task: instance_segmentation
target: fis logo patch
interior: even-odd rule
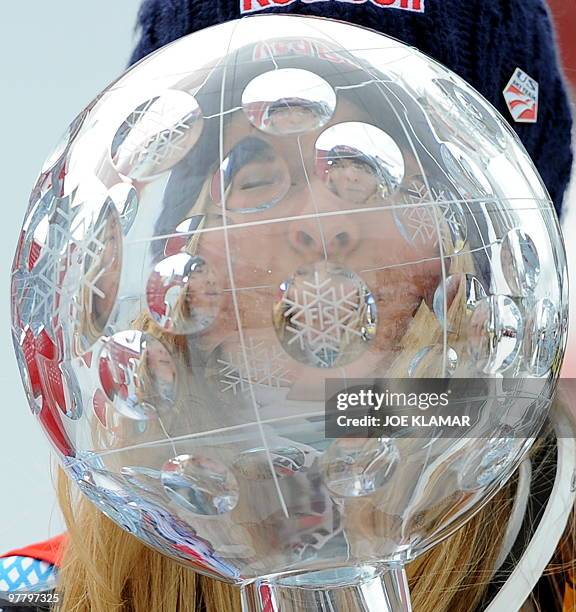
[[[515,121],[519,123],[536,123],[538,118],[539,84],[518,67],[503,92],[506,103],[511,114]]]
[[[349,4],[364,4],[368,2],[377,7],[384,9],[388,8],[415,12],[420,13],[424,13],[425,9],[425,0],[240,0],[240,10],[241,14],[249,14],[276,7],[280,7],[289,5],[295,2],[301,2],[305,4],[310,4],[318,2],[337,2]]]

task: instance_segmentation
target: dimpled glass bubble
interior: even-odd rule
[[[21,231],[12,272],[12,336],[30,407],[81,490],[108,516],[152,547],[202,573],[244,586],[260,579],[276,585],[289,575],[303,576],[297,584],[331,585],[362,580],[387,563],[404,564],[431,547],[468,519],[513,474],[543,422],[563,357],[567,315],[565,257],[554,207],[528,155],[506,120],[463,80],[414,49],[372,31],[333,21],[274,15],[227,23],[186,37],[149,56],[101,93],[74,121],[38,176]],[[326,379],[424,378],[516,380],[516,391],[505,402],[480,394],[476,404],[493,418],[479,419],[471,438],[397,436],[363,439],[327,439],[323,433]],[[524,386],[528,379],[543,381],[544,397],[527,402]]]

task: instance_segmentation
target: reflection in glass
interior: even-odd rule
[[[333,89],[323,78],[309,71],[298,69],[279,69],[259,75],[246,86],[242,96],[243,109],[250,122],[259,129],[270,134],[281,135],[299,134],[318,129],[325,125],[332,118],[336,105],[336,95]]]
[[[444,248],[452,254],[460,252],[463,248],[467,238],[468,232],[466,217],[462,206],[461,197],[457,191],[446,183],[417,175],[411,178],[401,187],[400,198],[400,205],[393,210],[394,218],[399,231],[407,242],[416,246],[438,246],[440,235],[443,239]]]
[[[560,317],[553,303],[548,298],[543,298],[530,308],[526,328],[526,334],[524,348],[527,365],[530,373],[536,376],[544,376],[549,372],[561,346],[559,341],[560,331]]]
[[[179,253],[164,259],[157,263],[149,277],[146,289],[146,296],[148,308],[155,321],[165,330],[172,333],[197,333],[207,330],[215,320],[220,308],[222,295],[216,276],[208,263],[201,256],[193,256],[186,253]]]
[[[74,333],[76,340],[76,352],[79,356],[89,349],[100,337],[108,324],[116,303],[120,282],[122,250],[122,226],[116,209],[108,200],[92,227],[79,219],[76,225],[79,229],[86,230],[87,235],[83,236],[82,251],[71,251],[71,262],[79,265],[71,265],[66,279],[71,297],[70,306],[74,321]],[[79,295],[75,297],[76,281],[80,285]]]
[[[162,483],[167,494],[176,504],[195,514],[207,516],[224,514],[232,510],[237,504],[239,497],[239,488],[235,477],[231,471],[221,462],[205,455],[181,455],[166,462],[162,468],[161,477]]]
[[[77,420],[81,418],[83,413],[82,391],[80,385],[73,368],[68,363],[60,363],[59,368],[62,376],[64,413],[70,420]]]
[[[29,405],[33,414],[39,414],[43,406],[43,397],[39,383],[39,380],[33,380],[30,371],[31,367],[36,372],[36,366],[34,362],[34,357],[35,349],[30,346],[28,351],[25,351],[26,338],[24,337],[19,342],[15,334],[12,334],[13,342],[18,366]]]
[[[274,306],[273,319],[277,336],[283,348],[296,360],[315,368],[328,368],[348,363],[356,359],[367,347],[376,334],[377,322],[377,312],[374,298],[368,287],[359,276],[337,265],[324,262],[300,268],[293,277],[281,284],[279,298]]]
[[[120,174],[139,180],[149,179],[169,169],[182,159],[196,143],[202,131],[203,123],[202,112],[195,98],[183,91],[169,90],[140,104],[125,120],[117,131],[111,144],[111,154],[114,165]]]
[[[101,388],[117,410],[126,417],[137,420],[144,420],[157,417],[159,409],[172,405],[176,398],[177,373],[176,366],[170,353],[160,341],[140,331],[130,330],[114,334],[105,344],[100,352],[98,369]]]
[[[190,566],[242,585],[290,572],[306,581],[309,568],[354,572],[371,562],[412,561],[473,515],[517,466],[543,422],[562,359],[567,312],[565,254],[551,203],[513,130],[504,132],[505,149],[489,127],[503,121],[485,100],[457,76],[399,42],[349,24],[290,15],[267,15],[224,25],[186,37],[150,56],[103,93],[89,112],[90,120],[48,163],[36,186],[17,245],[12,281],[12,323],[19,366],[33,411],[61,455],[94,456],[81,470],[69,469],[91,499],[122,525],[145,532],[144,542]],[[478,446],[428,430],[401,429],[393,440],[336,441],[324,437],[325,379],[405,378],[431,375],[471,376],[483,383],[504,377],[518,385],[517,395],[489,402],[481,384],[477,394],[466,398],[464,409],[495,407],[473,423],[487,426],[466,436]],[[502,419],[519,413],[518,447],[482,467]],[[545,389],[535,402],[525,399],[530,375]],[[145,514],[131,515],[128,498]],[[100,477],[107,471],[117,476],[114,482]]]
[[[329,190],[343,200],[355,204],[365,204],[376,203],[390,196],[398,187],[404,176],[404,162],[402,154],[398,146],[390,136],[375,126],[358,122],[347,122],[334,125],[324,131],[316,141],[316,174],[322,179]]]
[[[241,212],[246,213],[255,212],[273,207],[286,195],[290,187],[290,174],[286,162],[278,155],[270,144],[256,137],[246,137],[235,145],[224,160],[221,169],[216,172],[213,178],[211,188],[211,195],[214,203],[221,203],[225,201],[226,209],[232,212]]]
[[[174,233],[166,238],[164,246],[164,254],[167,258],[184,250],[200,238],[200,234],[202,229],[209,225],[214,226],[222,226],[220,219],[211,219],[209,215],[194,215],[183,220],[176,227]],[[197,232],[196,237],[193,236]]]
[[[479,135],[501,151],[506,147],[506,137],[499,121],[488,110],[486,106],[479,101],[479,96],[474,96],[462,87],[456,84],[455,80],[443,78],[434,78],[434,82],[446,96],[462,122],[462,129],[468,128],[477,131]]]
[[[540,264],[537,249],[531,237],[524,231],[520,229],[514,229],[506,234],[501,245],[501,263],[504,276],[511,290],[518,296],[527,295],[533,291],[537,285],[540,273]]]
[[[433,309],[439,321],[443,323],[445,319],[444,312],[444,301],[446,298],[446,306],[449,311],[452,306],[453,302],[458,296],[461,291],[465,309],[468,313],[472,312],[479,301],[486,297],[486,292],[478,278],[471,274],[457,273],[447,277],[445,283],[440,283],[434,294],[433,303]]]
[[[524,336],[524,325],[521,313],[512,299],[502,295],[493,295],[482,300],[478,303],[470,321],[469,336],[469,351],[478,369],[488,374],[493,374],[504,370],[511,366],[518,354]]]
[[[291,476],[307,467],[307,457],[304,451],[296,447],[280,447],[271,449],[259,448],[255,448],[241,453],[234,463],[234,468],[245,478],[249,480],[269,480],[273,478],[270,466],[271,463],[277,478],[285,478]]]
[[[448,178],[462,191],[464,198],[475,200],[492,194],[493,190],[491,185],[486,176],[481,170],[479,166],[462,150],[455,143],[442,143],[441,148],[441,155],[448,172]]]
[[[509,466],[510,459],[522,443],[510,426],[501,424],[488,440],[482,439],[473,441],[466,454],[467,456],[462,467],[458,472],[459,478],[459,485],[462,490],[468,491],[488,486],[496,480]]]
[[[119,216],[123,234],[127,235],[135,220],[138,210],[138,195],[136,189],[128,183],[118,183],[111,188],[109,192],[109,196],[113,202],[117,209]]]
[[[458,367],[458,356],[455,350],[451,347],[446,347],[446,368],[442,372],[442,365],[444,362],[444,351],[441,345],[425,347],[419,350],[409,363],[407,375],[412,378],[430,378],[440,376],[451,377]]]
[[[385,485],[393,475],[398,465],[400,458],[398,450],[393,440],[387,438],[367,439],[347,439],[343,438],[333,442],[325,452],[321,460],[321,464],[327,488],[335,495],[343,497],[360,497],[371,495]]]

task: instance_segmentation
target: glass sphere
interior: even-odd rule
[[[149,545],[203,573],[240,584],[261,576],[410,560],[454,531],[503,485],[525,455],[545,418],[563,356],[567,315],[566,263],[558,223],[550,197],[519,139],[496,110],[462,79],[416,50],[378,33],[335,21],[275,15],[230,22],[185,37],[144,59],[99,95],[72,124],[39,175],[21,231],[12,273],[12,330],[17,359],[32,412],[47,433],[69,475],[106,515]],[[485,379],[515,386],[506,404],[487,393],[477,404],[493,418],[479,420],[474,435],[464,438],[395,436],[333,440],[323,435],[326,379],[424,378]],[[541,395],[528,401],[524,392],[529,379],[543,382]]]

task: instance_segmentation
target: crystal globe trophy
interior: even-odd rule
[[[148,56],[106,89],[73,122],[38,176],[21,231],[11,277],[13,341],[29,404],[70,477],[100,510],[147,545],[200,573],[240,586],[245,610],[403,612],[411,608],[405,565],[457,530],[505,484],[525,456],[545,420],[563,356],[567,316],[566,261],[556,214],[544,185],[517,136],[497,111],[461,78],[414,49],[373,31],[330,20],[277,15],[252,17],[196,32]],[[486,380],[517,389],[505,402],[489,393],[479,398],[479,412],[488,414],[467,437],[397,435],[331,438],[325,435],[325,383],[328,379]],[[537,396],[522,392],[534,379],[542,384]]]

